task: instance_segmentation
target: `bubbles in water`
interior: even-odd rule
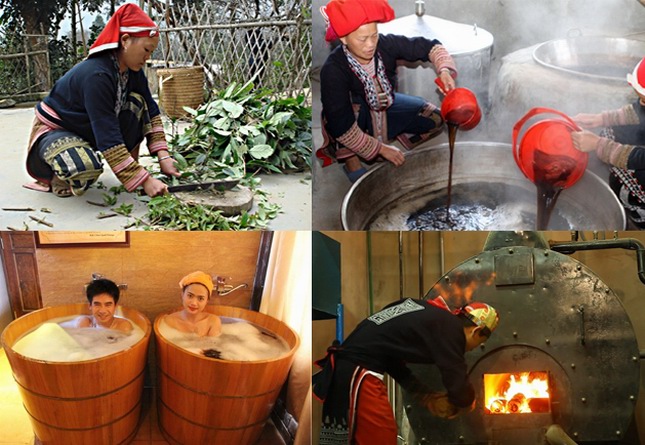
[[[135,344],[144,337],[144,331],[137,325],[133,323],[134,328],[131,334],[116,330],[99,328],[71,328],[69,322],[76,317],[66,317],[51,320],[40,325],[22,336],[13,346],[13,350],[27,357],[34,359],[55,362],[71,362],[88,360],[103,357],[129,348]]]
[[[222,323],[222,330],[220,335],[216,337],[200,337],[193,333],[185,333],[169,327],[163,319],[159,325],[159,332],[167,340],[176,345],[193,353],[224,360],[247,361],[254,361],[272,359],[284,354],[290,349],[285,340],[274,334],[243,320],[221,317]]]

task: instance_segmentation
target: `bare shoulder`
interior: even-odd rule
[[[130,332],[133,330],[133,326],[131,322],[128,320],[123,318],[117,317],[115,317],[115,322],[114,329],[115,329],[126,332]]]
[[[74,321],[74,322],[75,327],[83,328],[84,327],[92,327],[92,321],[91,317],[85,315],[77,317]]]
[[[208,324],[208,336],[217,336],[221,334],[221,321],[219,317],[219,316],[212,314],[208,314],[207,322]]]
[[[177,330],[187,332],[186,326],[186,322],[182,319],[181,315],[181,311],[180,311],[169,314],[166,315],[163,320],[166,324],[169,327]]]

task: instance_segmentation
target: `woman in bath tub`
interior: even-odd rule
[[[208,336],[218,336],[221,332],[221,321],[218,316],[203,311],[209,299],[214,286],[211,276],[201,271],[197,271],[184,276],[179,283],[182,293],[182,300],[183,310],[170,314],[165,317],[166,324],[171,327],[182,332],[194,333],[201,337]]]
[[[75,320],[74,327],[91,327],[117,330],[130,333],[133,329],[131,322],[126,319],[115,316],[115,313],[120,294],[118,286],[112,281],[108,279],[96,279],[87,285],[86,294],[89,304],[91,315],[87,315],[79,317]]]

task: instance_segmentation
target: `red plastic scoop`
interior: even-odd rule
[[[556,110],[538,107],[532,109],[521,119],[516,123],[513,129],[513,154],[516,162],[523,174],[534,183],[547,183],[553,187],[563,189],[571,186],[577,182],[585,172],[588,160],[587,153],[576,150],[572,143],[571,132],[581,130],[568,116]],[[528,120],[537,115],[542,113],[555,114],[562,119],[546,119],[536,122],[528,128],[520,139],[521,128]]]
[[[482,115],[475,94],[470,90],[466,88],[456,88],[448,92],[445,91],[445,87],[440,78],[436,78],[435,81],[441,91],[445,96],[442,102],[441,109],[441,114],[444,120],[450,124],[457,125],[459,129],[465,131],[470,130],[476,127],[480,121]]]

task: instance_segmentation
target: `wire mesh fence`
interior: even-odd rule
[[[239,0],[235,1],[209,0],[152,0],[148,5],[160,26],[161,32],[160,44],[155,56],[160,67],[173,67],[199,65],[204,67],[208,86],[218,90],[226,88],[233,82],[243,83],[253,78],[255,85],[269,89],[276,95],[303,95],[310,97],[310,73],[312,57],[311,30],[311,0]]]
[[[48,35],[23,35],[21,36],[0,36],[2,43],[0,47],[0,100],[8,98],[17,99],[29,99],[34,98],[48,91],[51,86],[48,45]]]

